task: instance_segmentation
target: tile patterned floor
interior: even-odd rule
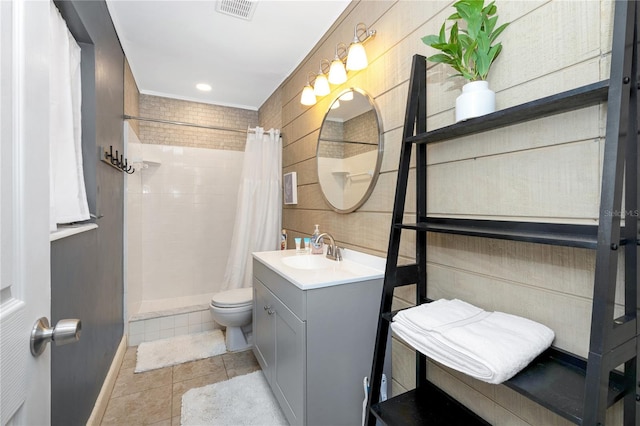
[[[201,360],[141,373],[134,374],[137,347],[129,347],[126,353],[104,416],[101,425],[106,426],[135,426],[139,425],[180,426],[180,420],[182,395],[190,389],[204,386],[261,369],[251,350],[237,353],[228,353]]]

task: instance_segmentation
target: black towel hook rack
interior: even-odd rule
[[[131,165],[128,164],[128,159],[123,158],[123,154],[119,154],[118,150],[115,150],[115,155],[112,144],[111,146],[110,144],[108,152],[105,148],[104,153],[101,157],[101,161],[119,170],[128,174],[132,174],[135,172],[135,168]]]

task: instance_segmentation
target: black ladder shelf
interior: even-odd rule
[[[427,232],[435,232],[595,249],[596,259],[589,353],[587,360],[554,347],[547,350],[522,371],[504,384],[572,422],[584,425],[604,425],[607,408],[624,398],[624,426],[640,424],[636,399],[640,399],[638,368],[638,330],[637,311],[639,306],[638,277],[638,214],[626,215],[624,228],[620,226],[620,216],[610,212],[620,212],[624,183],[625,211],[637,212],[638,206],[638,118],[637,33],[640,8],[635,1],[617,1],[615,10],[610,79],[431,131],[426,132],[426,64],[424,56],[414,55],[407,105],[379,320],[374,353],[366,422],[372,426],[378,421],[386,425],[470,425],[490,424],[426,379],[426,356],[416,352],[416,389],[378,403],[387,339],[392,316],[391,308],[394,288],[416,283],[416,303],[428,303],[426,268]],[[599,222],[598,226],[443,218],[428,218],[426,206],[426,166],[427,144],[508,126],[601,103],[607,101],[607,118]],[[416,146],[416,223],[404,224],[403,219],[412,148]],[[619,246],[624,246],[625,315],[614,319],[614,304]],[[415,264],[398,265],[401,230],[416,230]],[[624,374],[615,369],[624,363]]]

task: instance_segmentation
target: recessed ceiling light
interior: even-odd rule
[[[212,88],[209,84],[201,83],[200,83],[196,85],[196,87],[197,89],[203,91],[211,91],[212,89]]]

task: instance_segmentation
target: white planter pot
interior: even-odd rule
[[[495,93],[489,89],[487,81],[475,81],[467,83],[463,86],[461,95],[456,100],[456,106],[455,113],[457,122],[491,113],[495,111]]]

